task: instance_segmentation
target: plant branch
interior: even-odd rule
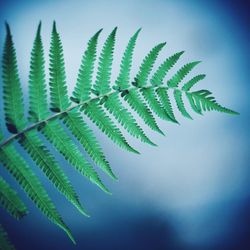
[[[95,100],[110,96],[113,94],[118,93],[120,93],[124,91],[128,92],[135,89],[139,90],[143,88],[159,88],[164,86],[160,85],[159,86],[139,87],[132,87],[128,89],[120,91],[117,90],[109,92],[109,93],[95,97],[86,101],[75,104],[65,110],[51,115],[45,119],[37,122],[28,126],[18,133],[14,134],[5,140],[1,143],[0,144],[0,148],[1,148],[20,136],[25,133],[43,124],[45,124],[49,122],[49,121],[57,118],[73,110],[86,104],[90,103]],[[176,88],[170,87],[166,87],[166,86],[163,88],[169,88],[174,89]],[[186,92],[188,91],[184,91],[180,89],[182,92]]]

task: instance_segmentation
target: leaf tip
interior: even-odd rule
[[[193,62],[195,66],[196,65],[197,65],[201,63],[202,61],[200,59],[199,61],[195,61]]]
[[[83,210],[82,213],[85,217],[90,218],[91,217],[89,213],[87,211]]]
[[[40,19],[38,26],[36,35],[37,39],[39,36],[40,38],[41,30],[42,23]]]
[[[108,190],[104,192],[106,192],[106,194],[107,194],[111,196],[112,196],[112,192]]]
[[[137,35],[141,32],[142,28],[141,26],[136,32],[135,34]]]
[[[150,140],[149,139],[149,143],[151,146],[158,147],[158,145],[153,142]]]
[[[111,180],[117,181],[118,179],[118,178],[112,171],[110,167],[108,170],[107,168],[105,172],[113,179]]]
[[[240,113],[236,111],[231,110],[231,114],[234,115],[240,115]]]
[[[76,242],[70,230],[71,229],[65,228],[62,229],[66,232],[66,233],[70,239],[73,243],[75,246],[76,244]]]
[[[118,27],[116,26],[111,33],[114,37],[115,36],[117,31]]]
[[[56,22],[54,19],[53,23],[53,27],[52,31],[53,33],[57,33]]]
[[[164,47],[167,43],[168,42],[163,42],[159,45],[162,47]]]
[[[103,28],[101,28],[97,31],[96,36],[100,36],[99,35],[103,30]]]
[[[114,181],[118,181],[118,177],[114,174],[112,172],[112,176],[111,176]]]
[[[111,192],[105,185],[101,184],[103,185],[99,185],[99,186],[106,194],[111,195],[113,194]]]
[[[85,208],[84,209],[80,203],[76,205],[78,206],[77,207],[80,213],[86,217],[88,217],[89,219],[90,216],[88,212]]]
[[[132,152],[136,154],[140,155],[141,153],[135,149],[131,147],[131,152]]]
[[[158,132],[162,135],[165,136],[165,134],[159,127],[157,131]]]
[[[7,21],[5,21],[5,27],[7,35],[10,35],[11,34],[10,29],[10,27]]]

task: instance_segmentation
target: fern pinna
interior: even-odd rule
[[[117,179],[110,166],[93,132],[85,120],[86,116],[104,133],[120,147],[134,153],[140,153],[131,146],[114,121],[118,122],[131,136],[151,145],[156,145],[145,133],[134,117],[134,113],[137,113],[144,123],[153,130],[164,135],[163,131],[158,126],[155,115],[161,119],[172,122],[177,123],[170,95],[171,93],[179,111],[185,117],[192,119],[185,106],[183,98],[187,98],[192,110],[199,114],[213,110],[230,114],[238,114],[233,111],[222,106],[216,102],[211,92],[207,90],[191,91],[191,88],[204,78],[204,74],[197,75],[184,83],[184,79],[200,62],[196,61],[183,65],[171,78],[166,80],[169,71],[182,56],[183,51],[176,53],[168,58],[153,71],[158,56],[166,43],[161,43],[154,47],[144,58],[133,81],[130,75],[133,54],[140,29],[131,37],[123,55],[118,76],[113,85],[111,81],[112,64],[117,28],[112,31],[105,42],[98,60],[96,80],[93,75],[95,64],[97,60],[97,49],[98,39],[102,31],[96,32],[89,41],[81,62],[76,84],[72,97],[69,97],[67,89],[62,43],[54,21],[51,37],[51,42],[49,54],[49,83],[50,105],[47,100],[47,87],[45,77],[45,62],[41,32],[41,23],[39,24],[31,53],[29,79],[29,112],[27,120],[24,105],[22,88],[19,77],[15,50],[9,25],[6,24],[6,37],[2,60],[4,111],[6,126],[11,135],[5,139],[0,129],[0,162],[11,174],[39,209],[53,222],[64,230],[73,242],[75,242],[70,230],[64,222],[40,181],[16,147],[15,142],[19,144],[28,153],[34,164],[38,166],[59,191],[85,216],[89,216],[85,208],[81,203],[69,180],[52,154],[45,144],[45,139],[79,172],[105,192],[110,194],[109,190],[103,183],[90,162],[84,158],[79,147],[74,141],[74,137],[94,162],[113,179]],[[3,207],[16,218],[20,219],[28,213],[27,209],[16,193],[2,177],[0,177],[0,201]],[[1,242],[8,242],[4,232],[1,228],[0,233]],[[129,106],[134,112],[129,111]]]

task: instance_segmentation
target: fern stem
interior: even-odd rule
[[[174,90],[176,89],[182,92],[187,93],[191,93],[188,91],[186,91],[177,87],[168,87],[160,85],[161,86],[151,86],[145,87],[147,86],[139,87],[141,86],[132,87],[122,91],[116,91],[118,90],[111,91],[108,93],[102,95],[98,95],[97,97],[75,104],[71,106],[65,110],[52,115],[43,120],[37,122],[28,126],[18,133],[15,134],[11,136],[5,140],[1,143],[0,144],[0,148],[1,148],[20,136],[25,133],[35,128],[41,126],[39,125],[45,124],[49,121],[57,118],[75,109],[91,102],[95,100],[101,99],[101,98],[110,96],[118,92],[128,92],[135,89],[139,91],[139,90],[144,88],[145,89],[158,89],[159,87],[164,88],[172,89]]]

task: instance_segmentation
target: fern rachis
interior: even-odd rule
[[[183,52],[179,52],[169,57],[153,72],[158,55],[166,43],[161,43],[154,47],[145,57],[133,81],[130,78],[134,50],[140,29],[131,37],[123,55],[119,74],[113,86],[111,82],[112,65],[117,27],[112,31],[105,42],[98,60],[97,75],[95,81],[93,76],[98,40],[102,30],[98,31],[89,41],[81,62],[75,88],[72,97],[68,96],[62,43],[54,21],[51,37],[49,77],[50,106],[47,101],[47,85],[45,79],[45,63],[41,32],[41,23],[39,24],[31,54],[29,82],[29,119],[25,118],[22,88],[19,78],[15,50],[9,26],[5,25],[7,33],[3,56],[3,74],[4,110],[6,126],[11,135],[5,140],[0,130],[0,162],[14,177],[27,194],[49,219],[64,230],[74,242],[70,231],[63,221],[39,180],[13,145],[16,140],[29,153],[35,165],[40,167],[58,190],[83,214],[89,216],[82,206],[68,178],[62,170],[53,155],[47,148],[44,142],[45,138],[70,164],[89,180],[101,188],[104,192],[110,193],[108,189],[103,183],[92,165],[92,161],[113,179],[117,179],[110,166],[95,135],[85,121],[86,115],[104,133],[119,146],[133,153],[140,153],[130,145],[115,121],[122,126],[132,136],[150,145],[156,145],[148,137],[124,103],[128,104],[142,119],[145,124],[154,131],[164,134],[158,125],[154,115],[164,120],[178,123],[175,118],[175,112],[169,97],[172,93],[179,110],[184,117],[191,118],[185,107],[183,100],[186,96],[192,110],[199,114],[212,110],[233,114],[237,113],[218,104],[209,90],[190,91],[192,87],[204,78],[204,74],[195,76],[179,87],[183,80],[199,62],[193,62],[186,64],[181,68],[169,80],[165,80],[169,71],[180,58]],[[3,207],[15,217],[20,218],[27,213],[25,206],[5,180],[0,175],[0,201]],[[90,157],[90,162],[81,154],[81,148],[72,140],[73,135],[83,149]],[[12,193],[11,200],[7,199],[6,193]],[[44,135],[40,139],[40,133]]]

